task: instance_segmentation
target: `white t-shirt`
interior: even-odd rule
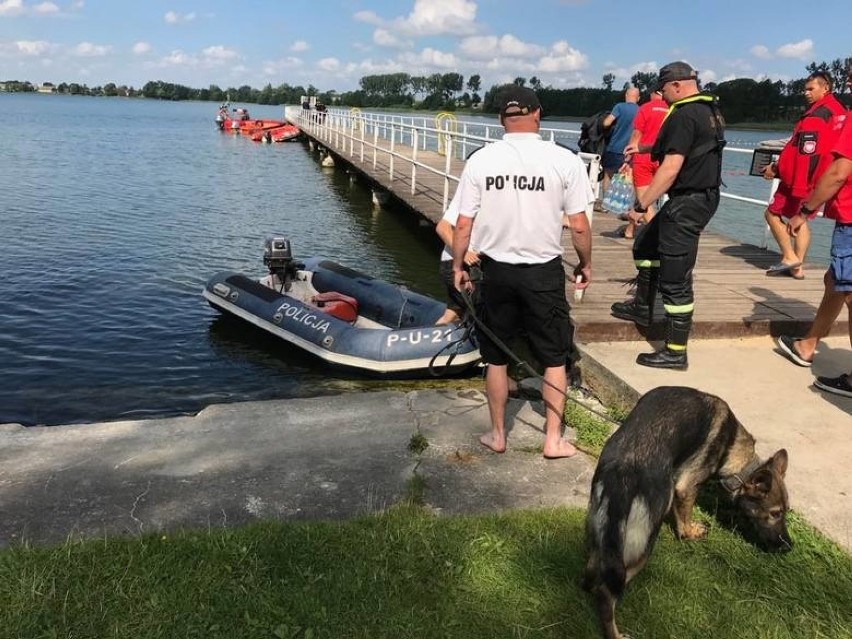
[[[478,251],[495,260],[508,263],[544,263],[562,255],[562,216],[583,213],[595,199],[583,161],[568,149],[542,140],[540,135],[532,133],[513,133],[504,135],[502,140],[485,146],[470,157],[464,169],[456,195],[459,199],[459,214],[476,219],[472,228],[476,231]]]
[[[455,227],[459,216],[459,200],[460,188],[457,188],[454,195],[449,204],[441,220],[447,221],[453,227]],[[444,245],[440,260],[445,261],[452,260],[452,254],[451,247]],[[476,240],[472,229],[469,251],[477,252],[476,245]]]

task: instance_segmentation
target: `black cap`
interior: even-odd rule
[[[690,80],[697,80],[698,72],[687,63],[682,61],[675,61],[664,66],[660,69],[657,89],[661,90],[666,83],[675,81]]]
[[[504,117],[527,115],[540,108],[540,103],[536,94],[532,89],[512,84],[505,87],[498,93],[497,104],[500,115]]]

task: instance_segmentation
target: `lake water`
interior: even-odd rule
[[[223,318],[206,305],[199,292],[212,272],[231,269],[261,275],[263,239],[274,232],[291,238],[296,256],[324,255],[349,266],[439,297],[444,293],[437,275],[438,244],[433,230],[405,212],[374,209],[369,190],[348,180],[344,172],[321,168],[302,144],[261,145],[214,130],[215,104],[0,93],[0,135],[5,149],[0,194],[3,248],[0,252],[0,423],[57,424],[194,412],[209,404],[240,400],[295,397],[377,386],[378,380],[339,378],[257,330]],[[716,229],[747,242],[759,242],[763,232],[759,208],[725,203],[713,222]],[[744,177],[748,155],[726,165],[726,180],[732,192],[766,199],[768,189],[761,179]],[[747,141],[784,137],[784,132],[732,133],[728,138]],[[827,255],[829,223],[812,248],[814,259]],[[281,117],[282,108],[250,106],[255,117]]]

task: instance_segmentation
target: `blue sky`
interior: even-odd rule
[[[140,87],[147,80],[162,80],[195,87],[279,84],[313,85],[321,90],[357,88],[360,76],[404,71],[413,75],[458,72],[466,77],[479,72],[485,86],[532,75],[555,87],[600,86],[603,73],[615,73],[617,88],[637,70],[654,71],[667,62],[683,58],[697,68],[703,81],[721,81],[737,77],[790,79],[804,76],[807,62],[852,56],[852,0],[823,0],[816,16],[804,16],[802,1],[660,0],[631,1],[565,0],[85,0],[0,0],[0,80],[28,80],[34,83],[80,82],[93,86],[112,82]]]

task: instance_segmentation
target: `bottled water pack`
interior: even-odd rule
[[[614,214],[622,214],[631,209],[634,199],[634,193],[632,180],[619,173],[614,176],[604,197],[603,204],[604,208]]]

